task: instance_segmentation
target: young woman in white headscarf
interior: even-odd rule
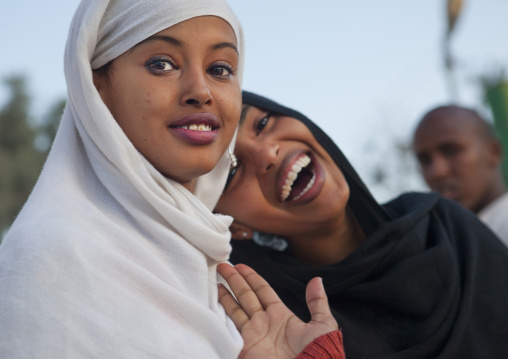
[[[218,301],[217,265],[227,260],[230,252],[230,217],[212,214],[211,210],[220,196],[230,165],[227,150],[234,136],[241,108],[241,82],[243,51],[242,30],[234,14],[223,0],[82,0],[71,24],[65,55],[65,72],[68,88],[68,101],[53,147],[33,192],[7,234],[0,248],[0,358],[237,358],[244,344],[242,338]],[[306,336],[307,342],[334,329],[332,325],[313,332],[315,337]],[[246,345],[258,338],[242,333]],[[257,297],[246,298],[241,301],[258,301]],[[265,357],[260,347],[257,357]]]

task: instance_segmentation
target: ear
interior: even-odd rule
[[[253,234],[253,230],[252,229],[234,222],[233,222],[231,226],[230,225],[231,238],[235,240],[242,240],[251,239]]]
[[[502,146],[500,142],[496,140],[488,142],[488,155],[489,163],[493,168],[498,167],[499,167],[502,161]]]

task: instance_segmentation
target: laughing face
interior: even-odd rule
[[[281,235],[288,238],[302,236],[308,237],[310,233],[317,231],[332,231],[344,221],[349,192],[349,188],[341,171],[303,123],[293,118],[269,113],[254,106],[245,106],[243,111],[235,149],[238,165],[232,170],[228,179],[228,184],[217,206],[215,211],[233,216],[236,223],[259,231]]]
[[[217,17],[204,16],[187,20],[164,30],[145,40],[114,60],[106,73],[94,72],[94,82],[104,102],[129,139],[140,153],[165,176],[175,180],[192,191],[196,178],[211,171],[225,152],[234,135],[241,109],[241,94],[237,71],[239,56],[236,46],[236,36],[227,22]]]

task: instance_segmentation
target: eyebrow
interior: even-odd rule
[[[227,42],[223,42],[212,46],[212,49],[215,50],[221,49],[224,48],[230,48],[234,50],[237,54],[239,53],[237,48],[233,43]]]
[[[153,35],[143,40],[132,47],[130,51],[132,51],[136,48],[145,43],[157,40],[160,40],[176,46],[181,46],[181,42],[178,40],[172,37],[163,35]]]
[[[178,46],[182,46],[182,42],[172,37],[164,35],[153,35],[135,45],[131,48],[131,52],[133,50],[137,47],[148,42],[154,41],[157,40],[163,41],[172,45]],[[232,43],[228,42],[222,42],[211,46],[212,51],[213,50],[218,50],[224,48],[229,48],[233,49],[238,55],[238,50],[236,46]]]

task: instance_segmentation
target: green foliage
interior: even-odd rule
[[[14,154],[24,148],[31,145],[34,139],[35,133],[29,124],[30,120],[28,111],[29,109],[30,100],[27,94],[26,85],[23,77],[14,77],[8,78],[4,81],[10,89],[12,96],[0,113],[0,145],[3,153],[8,154]]]
[[[484,93],[485,99],[492,111],[494,119],[494,128],[501,142],[503,151],[503,161],[501,167],[504,178],[505,184],[508,188],[508,77],[504,74],[496,80],[498,81],[493,80],[490,82],[484,80]]]
[[[55,135],[65,101],[60,100],[51,108],[48,114],[38,121],[34,121],[30,114],[31,100],[27,92],[26,79],[20,76],[11,76],[3,81],[10,91],[10,97],[0,111],[0,236],[9,227],[29,195],[41,170],[51,143]]]

